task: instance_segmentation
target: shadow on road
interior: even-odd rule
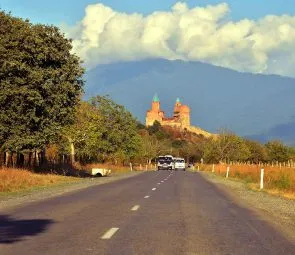
[[[50,224],[54,223],[54,221],[46,219],[42,219],[22,220],[18,220],[6,215],[0,215],[0,244],[10,244],[15,242],[22,241],[24,237],[30,236],[34,236],[46,231],[46,230]]]

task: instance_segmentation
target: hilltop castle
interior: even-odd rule
[[[174,110],[173,117],[167,118],[165,115],[164,111],[161,110],[159,96],[155,95],[152,102],[152,106],[151,110],[148,110],[146,114],[146,126],[151,126],[153,125],[155,121],[157,121],[163,126],[168,126],[184,130],[190,131],[190,132],[203,135],[204,137],[208,137],[212,136],[212,134],[198,127],[191,126],[190,119],[190,109],[187,105],[183,105],[180,100],[181,99],[177,98],[174,108]]]

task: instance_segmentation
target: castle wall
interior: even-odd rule
[[[162,122],[162,118],[160,113],[158,112],[149,111],[147,112],[146,121],[146,126],[151,126],[153,125],[155,121],[159,121],[160,123]]]
[[[190,125],[190,117],[189,113],[182,113],[180,116],[180,121],[183,127],[183,128],[187,128],[190,127],[191,123]]]

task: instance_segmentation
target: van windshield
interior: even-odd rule
[[[166,157],[162,156],[164,157],[160,157],[159,156],[158,161],[172,161],[172,158],[170,157]]]
[[[183,163],[186,162],[182,159],[178,159],[174,162],[179,163]]]
[[[163,156],[164,157],[158,157],[158,163],[162,164],[166,164],[164,163],[169,164],[174,161],[173,160],[171,157],[167,157]]]

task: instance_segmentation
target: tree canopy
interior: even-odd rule
[[[68,126],[65,130],[65,135],[74,145],[77,156],[84,161],[96,159],[97,160],[103,160],[110,159],[115,161],[133,158],[140,148],[140,138],[137,132],[137,120],[122,106],[117,104],[108,97],[97,96],[92,98],[89,102],[81,102],[77,110],[76,119],[73,125]]]
[[[80,64],[79,58],[71,53],[72,46],[70,40],[64,37],[57,27],[38,24],[34,25],[27,21],[12,16],[0,10],[0,124],[0,143],[4,149],[9,149],[13,151],[21,151],[27,149],[33,149],[42,148],[56,136],[63,126],[73,121],[75,105],[78,103],[84,83],[82,77],[84,71]]]

